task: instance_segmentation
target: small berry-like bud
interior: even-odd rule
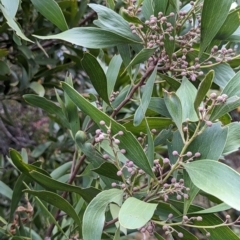
[[[170,162],[171,161],[167,158],[164,158],[163,161],[164,164],[169,164]]]
[[[189,131],[188,130],[188,127],[184,127],[183,130],[185,132]]]
[[[109,159],[109,155],[107,154],[103,154],[103,158],[105,159]]]
[[[218,96],[217,99],[218,102],[222,102],[224,98],[222,96]]]
[[[171,181],[171,183],[176,183],[176,178],[172,178]]]
[[[120,136],[124,134],[124,132],[123,131],[119,131],[118,134],[119,136],[120,134]]]
[[[121,176],[122,175],[122,171],[120,169],[117,173],[118,176]]]
[[[210,121],[206,121],[206,125],[209,127],[213,126],[212,125],[212,122]]]
[[[169,226],[168,228],[168,225],[163,225],[162,229],[164,230],[168,230]]]
[[[198,221],[202,221],[202,218],[203,217],[199,216],[195,219]]]
[[[192,151],[191,153],[190,151],[186,153],[187,157],[191,157],[192,155]]]
[[[165,188],[169,187],[169,184],[166,183],[162,186]]]
[[[210,237],[211,235],[208,231],[206,234],[206,237]]]
[[[177,195],[176,199],[177,197],[177,200],[181,200],[182,199],[181,195]]]
[[[127,165],[130,167],[133,167],[134,165],[133,161],[129,161]]]
[[[202,107],[198,107],[198,111],[201,112],[205,111],[204,110],[204,108]]]
[[[118,139],[114,139],[114,143],[116,144],[120,144],[120,140]]]
[[[217,94],[213,92],[213,93],[210,94],[210,98],[213,99],[215,99],[217,96]]]
[[[186,191],[190,191],[190,188],[186,188]]]
[[[121,186],[123,188],[127,187],[125,186],[127,185],[123,183]]]
[[[114,181],[111,185],[112,187],[116,187],[117,185]]]
[[[179,232],[178,235],[179,238],[183,238],[183,233]]]
[[[101,129],[98,129],[94,132],[98,135],[101,133]]]
[[[156,129],[152,129],[151,131],[152,133],[156,133],[158,131]]]
[[[128,168],[127,170],[130,174],[133,170],[132,168]]]
[[[105,125],[105,121],[101,120],[100,123],[100,125]]]
[[[158,158],[157,160],[156,158],[154,161],[154,164],[158,164],[159,162]]]
[[[189,198],[188,194],[185,194],[183,195],[184,199],[188,199]]]
[[[173,217],[173,214],[171,212],[168,216],[169,219]]]
[[[227,220],[231,218],[231,216],[230,215],[226,215],[226,218]]]
[[[200,157],[202,155],[198,152],[196,152],[194,156],[196,157]]]
[[[172,152],[173,157],[174,156],[178,156],[178,154],[179,156],[178,151],[176,151],[176,150]]]
[[[125,149],[121,149],[120,151],[123,155],[124,153],[125,155],[126,151]]]
[[[188,217],[187,216],[183,216],[183,220],[186,221],[188,221]]]

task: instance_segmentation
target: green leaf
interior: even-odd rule
[[[127,39],[131,41],[136,41],[138,42],[142,40],[135,34],[133,34],[131,30],[128,22],[122,18],[123,17],[112,10],[106,7],[99,4],[88,4],[90,8],[92,8],[98,15],[98,20],[94,20],[94,24],[102,29],[109,31]]]
[[[18,25],[12,16],[13,12],[14,11],[10,11],[9,13],[9,9],[5,9],[0,3],[0,9],[1,9],[3,14],[7,21],[7,23],[9,26],[10,27],[14,30],[19,37],[25,40],[34,43],[28,38],[27,38],[19,27]]]
[[[167,127],[171,124],[173,123],[171,119],[167,118],[155,117],[147,117],[146,119],[148,123],[150,129],[155,129],[158,131],[159,131],[166,128]],[[129,122],[124,124],[124,127],[128,130],[132,132],[133,134],[138,135],[139,135],[140,132],[142,132],[146,133],[146,122],[144,121],[140,122],[142,123],[136,127],[133,125],[133,121],[131,121]]]
[[[6,62],[4,61],[0,61],[0,75],[9,75],[10,73],[10,69]]]
[[[149,48],[143,48],[132,60],[125,69],[122,74],[122,75],[130,68],[136,65],[137,64],[142,63],[149,59],[153,54],[155,52],[156,48],[152,48],[148,49]]]
[[[226,19],[228,15],[229,10],[232,3],[232,0],[219,0],[217,1],[204,1],[201,19],[201,32],[200,47],[200,51],[199,55],[201,56],[204,51],[208,46],[216,35],[222,26]]]
[[[173,89],[173,90],[177,90],[181,85],[182,84],[175,79],[166,75],[159,73],[157,74],[170,85]]]
[[[155,17],[157,17],[159,12],[161,12],[165,15],[169,2],[169,0],[163,0],[159,1],[154,1],[154,13]]]
[[[66,41],[71,43],[74,44],[88,48],[98,49],[111,47],[123,44],[135,43],[141,43],[141,41],[139,40],[134,40],[123,37],[114,33],[110,31],[93,27],[86,27],[82,28],[78,27],[77,28],[73,28],[71,29],[58,34],[46,36],[42,36],[32,35],[40,39],[48,40],[49,39],[57,39]]]
[[[212,84],[212,83],[214,76],[214,71],[210,70],[205,77],[201,82],[199,85],[198,89],[197,94],[194,101],[194,106],[196,113],[199,113],[198,108],[201,104],[204,99],[205,99],[206,95]]]
[[[240,24],[240,17],[239,19],[240,9],[238,8],[236,8],[236,9],[230,12],[227,17],[225,21],[217,34],[215,38],[218,39],[222,40],[226,40],[229,37],[236,31]]]
[[[147,147],[146,154],[149,160],[150,166],[153,167],[154,155],[154,143],[153,138],[150,127],[149,127],[147,119],[145,118],[146,127],[147,131]]]
[[[28,176],[30,171],[36,171],[44,175],[45,176],[51,176],[46,171],[40,168],[33,165],[27,164],[23,161],[22,157],[16,150],[12,149],[9,150],[10,156],[10,157],[13,163],[19,171],[20,171]]]
[[[185,187],[190,189],[190,191],[188,193],[188,198],[186,199],[184,199],[184,204],[183,215],[187,215],[189,208],[190,207],[192,203],[199,191],[199,188],[196,187],[191,180],[187,172],[184,170],[183,174],[184,184]]]
[[[75,137],[75,135],[80,128],[80,122],[78,114],[78,110],[76,106],[68,96],[67,94],[64,94],[65,102],[65,111],[67,115],[68,120],[70,127],[73,140]],[[68,76],[66,76],[65,81],[67,83],[72,86],[73,86],[72,76],[70,75]]]
[[[128,229],[136,229],[144,226],[152,217],[157,206],[157,204],[150,203],[144,202],[140,200],[133,197],[129,197],[123,204],[120,210],[119,215],[119,221],[122,226]]]
[[[222,204],[219,204],[215,206],[202,210],[192,213],[194,214],[204,214],[213,213],[225,211],[230,209],[231,207],[225,203],[220,203]]]
[[[172,92],[171,93],[167,92],[164,92],[164,99],[167,109],[176,125],[181,135],[182,136],[183,136],[182,129],[182,121],[183,117],[182,108],[183,110],[182,105],[180,100],[176,93]]]
[[[1,0],[1,2],[9,16],[10,17],[14,19],[18,9],[19,5],[19,0],[10,0],[12,1],[6,0]]]
[[[100,125],[100,121],[105,121],[106,125],[109,126],[111,125],[111,131],[113,135],[118,133],[119,131],[123,131],[124,133],[123,135],[118,137],[120,141],[119,147],[127,150],[125,156],[133,161],[136,165],[142,169],[151,176],[154,177],[150,166],[147,158],[140,144],[131,132],[126,131],[125,127],[118,123],[117,122],[95,107],[89,102],[79,94],[79,93],[66,83],[62,83],[64,90],[76,105],[85,113],[91,117],[98,126],[100,128],[104,131],[106,131],[106,128],[104,126]],[[134,148],[131,147],[134,146]]]
[[[157,69],[156,67],[148,79],[144,88],[143,91],[142,99],[140,99],[140,103],[139,106],[136,111],[134,115],[134,126],[138,126],[142,121],[145,116],[146,111],[150,102],[153,89],[155,80],[156,78]]]
[[[185,164],[183,164],[184,168],[185,168],[194,184],[195,185],[202,190],[218,198],[233,208],[239,211],[240,209],[239,201],[240,197],[240,190],[239,192],[240,184],[240,175],[235,171],[231,168],[224,164],[216,161],[210,160],[203,160]]]
[[[36,9],[45,17],[55,25],[62,31],[64,31],[68,29],[68,27],[65,18],[61,9],[55,0],[31,0],[31,1]]]
[[[156,112],[163,116],[167,117],[171,117],[171,116],[168,111],[165,103],[164,99],[159,97],[152,97],[149,104],[148,108],[151,110]]]
[[[31,105],[38,107],[44,110],[49,114],[53,114],[57,116],[62,122],[64,125],[64,126],[68,127],[69,125],[68,121],[65,116],[61,108],[56,105],[56,104],[51,101],[46,99],[46,98],[31,94],[28,94],[23,96],[24,100]]]
[[[37,158],[41,156],[47,149],[51,144],[53,142],[47,141],[43,143],[34,148],[34,149],[31,153],[31,155],[32,157]]]
[[[120,68],[122,64],[122,59],[120,55],[115,55],[111,60],[108,67],[106,74],[107,82],[107,88],[108,96],[109,98],[111,94],[114,89],[115,83],[116,83]]]
[[[218,160],[222,154],[226,143],[228,133],[228,129],[226,127],[222,128],[220,123],[216,123],[211,126],[212,127],[207,127],[203,132],[203,133],[196,137],[193,142],[192,142],[188,148],[188,151],[191,151],[194,155],[197,151],[201,154],[200,159],[207,159]]]
[[[89,204],[86,209],[84,213],[83,220],[83,239],[88,240],[100,240],[101,238],[103,228],[105,220],[105,213],[106,209],[110,203],[115,203],[119,205],[119,207],[122,203],[123,197],[123,192],[122,190],[114,189],[109,189],[111,190],[107,190],[103,191],[96,196]]]
[[[50,189],[64,191],[70,192],[74,192],[80,195],[86,202],[90,202],[99,192],[99,190],[92,187],[84,189],[82,189],[79,187],[70,185],[70,184],[63,183],[46,176],[40,173],[35,171],[32,171],[29,173],[32,178],[41,185]]]
[[[54,193],[47,191],[41,191],[25,190],[24,192],[30,193],[31,194],[35,196],[40,198],[41,200],[45,201],[50,204],[54,206],[68,214],[72,219],[73,217],[74,222],[78,225],[80,231],[81,227],[81,221],[78,216],[71,204],[63,198],[55,193]]]
[[[122,177],[118,176],[117,173],[119,169],[113,164],[109,162],[104,162],[100,167],[92,169],[91,170],[103,176],[105,176],[112,179],[119,181],[122,181]]]
[[[99,95],[106,103],[110,105],[107,88],[107,79],[105,74],[101,66],[97,60],[94,56],[88,53],[85,53],[83,58],[82,61],[82,65],[84,69],[88,75],[95,89]]]
[[[1,195],[6,197],[11,200],[12,198],[13,191],[12,190],[9,186],[4,183],[5,182],[0,181],[0,193]]]
[[[56,180],[65,174],[66,174],[67,171],[71,169],[72,163],[73,165],[72,161],[68,162],[67,162],[61,165],[53,170],[50,175],[52,178]]]
[[[149,20],[151,15],[154,15],[154,11],[153,4],[152,0],[144,0],[143,2],[142,9],[142,13],[145,19],[145,20]]]
[[[224,155],[226,155],[238,150],[240,146],[240,123],[238,122],[233,122],[226,126],[228,128],[228,132],[227,139],[223,152]]]
[[[182,109],[182,123],[186,121],[187,117],[190,121],[194,122],[198,120],[198,117],[195,111],[194,104],[194,99],[196,98],[197,92],[196,88],[194,86],[188,79],[184,77],[182,83],[180,87],[177,91],[176,94],[178,97],[181,103]]]
[[[31,82],[29,86],[29,88],[30,88],[36,93],[40,96],[43,97],[45,93],[45,89],[44,88],[40,83],[36,82]]]

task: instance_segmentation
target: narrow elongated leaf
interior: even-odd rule
[[[202,210],[198,211],[192,214],[204,214],[213,213],[225,211],[230,209],[231,207],[225,203],[220,203],[222,204],[219,204],[215,206]]]
[[[199,113],[198,108],[201,104],[204,99],[205,99],[206,95],[212,84],[212,83],[214,76],[214,71],[210,71],[201,82],[198,89],[197,94],[194,101],[194,107],[197,114]]]
[[[141,146],[137,140],[132,133],[127,131],[123,126],[112,119],[104,113],[95,107],[89,102],[84,98],[75,90],[66,83],[62,83],[64,90],[76,105],[85,113],[91,117],[95,122],[98,126],[100,128],[104,131],[106,131],[106,128],[104,126],[100,125],[100,121],[105,121],[106,125],[109,126],[111,125],[111,131],[113,135],[118,133],[119,131],[123,131],[124,133],[123,135],[118,137],[120,141],[119,147],[126,149],[126,157],[130,159],[139,167],[145,171],[145,172],[154,177],[150,166],[147,158]],[[134,148],[130,147],[134,145]]]
[[[51,176],[46,171],[40,168],[33,165],[27,164],[23,161],[22,157],[16,150],[12,149],[10,149],[9,154],[10,152],[10,157],[13,163],[16,167],[19,170],[23,173],[29,176],[29,172],[32,171],[36,171],[46,176]]]
[[[36,82],[31,82],[29,86],[29,88],[30,88],[36,93],[40,96],[43,97],[45,93],[45,89],[44,88],[40,83]]]
[[[73,186],[69,184],[63,183],[46,176],[40,173],[35,171],[32,171],[29,173],[32,178],[41,185],[50,189],[57,190],[65,191],[70,192],[74,192],[80,195],[86,202],[90,202],[99,192],[99,190],[92,187],[84,189],[82,189],[79,187]]]
[[[176,125],[181,135],[183,135],[182,130],[182,118],[183,120],[182,106],[181,102],[179,98],[176,94],[177,93],[171,92],[172,93],[165,92],[164,95],[164,99],[167,109]]]
[[[61,210],[68,214],[72,219],[73,217],[74,222],[78,225],[79,229],[81,229],[81,221],[78,216],[71,204],[66,200],[60,196],[55,193],[54,193],[47,191],[40,191],[27,190],[23,191],[26,192],[38,197],[42,200],[45,201]]]
[[[12,198],[12,196],[13,192],[11,188],[4,183],[5,182],[0,181],[0,193],[1,195],[6,197],[11,200]]]
[[[152,217],[157,206],[157,204],[150,203],[144,202],[140,200],[133,197],[129,197],[123,204],[120,210],[119,215],[119,221],[122,226],[128,229],[136,229],[144,226],[151,218]]]
[[[226,126],[228,128],[228,132],[227,139],[223,152],[224,155],[226,155],[238,150],[240,146],[240,123],[238,122],[234,122],[229,124]]]
[[[94,24],[102,29],[110,31],[117,34],[118,35],[130,40],[136,41],[140,41],[141,39],[135,34],[133,34],[131,30],[128,22],[122,18],[122,16],[118,14],[114,11],[106,7],[99,4],[89,4],[89,7],[93,9],[98,15],[98,20],[94,20]]]
[[[146,111],[150,102],[153,89],[156,76],[157,68],[155,68],[151,75],[148,79],[144,88],[142,98],[140,101],[139,107],[137,109],[134,115],[134,126],[138,126],[142,121],[145,116]]]
[[[150,166],[153,167],[154,155],[154,143],[153,138],[150,127],[149,127],[147,119],[145,118],[146,127],[147,131],[147,149],[146,153],[149,160]]]
[[[65,18],[61,9],[55,0],[31,0],[31,1],[36,9],[45,17],[55,25],[62,31],[64,31],[68,29],[68,27]]]
[[[68,96],[67,94],[64,94],[65,101],[65,105],[66,105],[65,109],[67,116],[70,127],[72,133],[72,137],[74,140],[75,136],[75,135],[80,128],[80,122],[78,114],[78,110],[76,106]],[[65,82],[72,86],[73,86],[72,78],[71,75],[70,75],[65,78]]]
[[[123,37],[114,33],[110,31],[98,28],[92,27],[86,27],[82,28],[78,27],[77,28],[73,28],[71,29],[58,34],[46,36],[42,36],[32,35],[40,39],[57,39],[62,40],[81,46],[95,49],[106,48],[115,46],[123,44],[136,43],[141,43],[141,41],[139,40],[134,40]]]
[[[239,19],[240,9],[238,8],[229,13],[221,28],[220,29],[215,38],[218,39],[222,40],[226,40],[229,37],[236,31],[240,24],[240,17]]]
[[[84,69],[88,75],[95,89],[101,98],[108,104],[110,104],[109,101],[107,89],[107,79],[105,74],[101,66],[97,60],[94,56],[88,53],[85,53],[83,58],[82,61],[82,65]]]
[[[10,0],[12,1],[6,0],[1,0],[1,2],[4,7],[6,11],[9,16],[10,17],[14,19],[15,16],[17,12],[19,4],[19,0]]]
[[[150,117],[146,118],[147,121],[150,129],[155,129],[158,131],[159,131],[166,128],[167,127],[171,124],[173,124],[173,122],[172,120],[168,118],[154,117]],[[132,133],[137,135],[141,132],[147,133],[146,132],[146,125],[145,121],[142,121],[141,124],[135,127],[132,120],[129,122],[124,124],[124,127],[128,130],[132,132]]]
[[[63,110],[54,103],[51,101],[46,99],[46,98],[31,94],[28,94],[23,96],[24,100],[31,105],[38,107],[44,110],[49,114],[53,114],[57,116],[62,122],[64,125],[64,126],[68,127],[69,125],[68,121],[63,112]]]
[[[219,0],[215,1],[204,1],[201,20],[201,34],[200,47],[200,51],[199,55],[201,56],[204,51],[216,35],[222,26],[226,19],[228,15],[229,10],[232,3],[232,0]]]
[[[119,207],[122,203],[123,197],[123,192],[122,190],[114,189],[109,189],[111,190],[107,190],[103,191],[96,196],[89,204],[86,209],[84,213],[83,220],[83,238],[86,240],[100,240],[101,238],[103,228],[105,219],[105,213],[107,206],[111,203],[115,203],[119,205]]]
[[[184,168],[185,168],[194,184],[195,185],[202,190],[218,198],[233,208],[239,211],[240,207],[239,203],[240,195],[239,189],[240,187],[240,174],[235,171],[231,168],[224,164],[216,161],[210,160],[202,160],[186,164],[183,164]]]
[[[177,90],[181,85],[182,84],[175,79],[166,75],[159,73],[157,74],[170,85],[173,89],[173,90]]]
[[[226,143],[228,132],[228,131],[227,127],[222,128],[220,123],[216,123],[209,127],[204,130],[203,133],[196,137],[196,139],[192,142],[188,148],[188,151],[191,151],[194,155],[197,151],[201,154],[200,159],[207,159],[218,160],[222,154]]]
[[[177,91],[176,94],[178,97],[181,103],[182,109],[182,122],[185,122],[187,118],[191,121],[193,121],[194,122],[198,120],[198,117],[195,111],[194,106],[194,99],[196,98],[197,92],[196,88],[194,86],[187,78],[183,78],[183,79],[182,83],[180,87]]]
[[[0,8],[3,14],[7,21],[7,23],[16,33],[19,37],[27,41],[32,42],[29,38],[27,38],[19,27],[18,25],[12,16],[13,12],[10,12],[11,15],[9,15],[9,13],[0,3]]]
[[[184,170],[183,174],[184,180],[184,185],[185,187],[190,189],[190,191],[188,193],[188,198],[186,199],[184,199],[184,205],[183,214],[186,215],[187,215],[189,208],[191,205],[196,196],[200,190],[200,189],[195,186],[191,180],[187,172]]]
[[[126,73],[124,72],[126,71],[133,66],[137,64],[142,63],[149,59],[153,54],[155,52],[155,48],[143,48],[132,60],[125,69],[123,73],[122,74]]]
[[[142,13],[145,19],[145,20],[149,20],[151,15],[154,15],[154,11],[153,4],[152,0],[144,0],[143,2],[142,9]]]
[[[122,59],[120,55],[115,55],[111,60],[108,67],[106,74],[107,82],[107,88],[108,96],[109,98],[111,94],[114,89],[115,83],[116,83],[120,68],[122,64]]]

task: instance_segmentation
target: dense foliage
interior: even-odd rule
[[[128,239],[139,234],[141,239],[210,239],[214,240],[239,239],[239,223],[240,175],[224,157],[240,148],[240,123],[232,121],[230,112],[240,107],[240,59],[238,43],[240,39],[240,9],[237,2],[230,0],[195,1],[181,0],[108,0],[104,1],[74,0],[0,0],[0,93],[1,105],[0,120],[1,136],[9,138],[11,147],[8,152],[1,145],[0,218],[0,239],[82,239],[87,240],[110,239]]]

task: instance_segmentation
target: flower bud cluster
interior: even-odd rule
[[[199,115],[201,120],[205,121],[206,125],[209,127],[211,127],[213,123],[209,120],[208,119],[208,114],[213,107],[219,105],[223,104],[227,101],[228,97],[226,94],[224,94],[217,96],[218,95],[214,92],[210,94],[210,95],[203,104],[203,106],[198,107]]]
[[[187,195],[189,194],[185,193],[191,190],[189,188],[184,186],[184,181],[185,180],[181,179],[178,181],[174,178],[171,179],[171,183],[166,183],[164,184],[162,189],[161,190],[161,194],[163,191],[163,195],[164,201],[167,201],[169,197],[169,195],[176,194],[176,198],[177,200],[181,200],[182,198],[187,199],[188,199],[189,196]]]
[[[170,226],[166,224],[167,225],[165,225],[161,228],[165,231],[165,235],[168,235],[174,232],[176,232],[179,238],[183,238],[184,236],[182,232],[179,232]]]
[[[153,235],[153,234],[155,230],[155,226],[153,222],[149,221],[147,224],[142,227],[138,229],[142,234],[143,232],[143,234],[147,232],[151,235]]]
[[[149,58],[148,63],[150,65],[157,62],[158,64],[158,71],[165,73],[170,71],[173,77],[181,79],[184,76],[188,77],[191,81],[194,81],[205,73],[201,69],[201,65],[210,65],[216,62],[226,62],[231,60],[235,53],[232,49],[223,48],[219,51],[217,46],[213,47],[210,54],[207,58],[200,60],[197,56],[193,61],[189,61],[189,53],[194,52],[194,45],[200,41],[201,27],[201,20],[200,11],[194,11],[197,9],[202,8],[202,4],[190,3],[191,7],[190,11],[195,12],[196,18],[194,21],[191,13],[189,16],[188,12],[180,11],[177,15],[173,12],[165,16],[161,11],[156,15],[151,15],[149,19],[142,24],[136,23],[130,23],[129,25],[133,34],[137,34],[142,40],[146,48],[156,48],[155,53]],[[175,46],[179,49],[170,55],[166,49],[169,45],[169,41],[175,41]],[[182,30],[186,21],[189,28],[189,30],[182,35]],[[133,11],[132,5],[129,10]]]

